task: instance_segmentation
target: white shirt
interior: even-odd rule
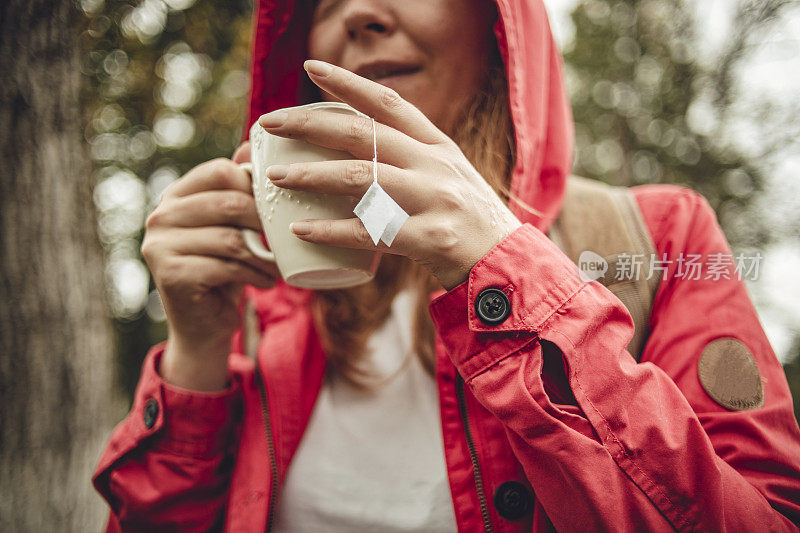
[[[383,380],[373,391],[359,391],[342,380],[334,379],[323,384],[308,426],[290,466],[280,494],[273,528],[277,533],[313,531],[340,532],[454,532],[456,526],[444,455],[437,387],[434,379],[425,371],[411,347],[414,298],[410,291],[402,291],[394,300],[389,318],[369,339],[364,363],[370,365]]]

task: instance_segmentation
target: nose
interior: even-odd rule
[[[396,21],[394,15],[381,1],[371,0],[350,0],[344,7],[344,23],[349,39],[356,40],[382,34],[389,35],[396,29]]]

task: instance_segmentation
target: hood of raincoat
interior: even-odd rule
[[[510,202],[510,207],[521,221],[531,223],[545,232],[561,208],[566,180],[571,167],[573,142],[572,119],[564,84],[560,54],[555,45],[542,0],[496,0],[499,17],[494,29],[505,66],[509,88],[510,108],[515,130],[517,158],[511,181],[511,194],[522,202]],[[255,122],[259,116],[275,109],[308,103],[316,97],[302,66],[308,54],[306,45],[312,9],[309,0],[258,0],[252,42],[252,85],[247,127]],[[537,216],[524,208],[526,204],[541,214]]]

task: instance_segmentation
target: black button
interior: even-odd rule
[[[494,326],[500,324],[509,316],[511,308],[510,302],[507,296],[500,289],[494,288],[487,288],[480,293],[475,303],[475,311],[481,321],[490,326]]]
[[[501,484],[495,492],[494,497],[494,504],[497,511],[500,516],[510,521],[515,521],[520,519],[526,515],[532,510],[533,504],[531,493],[525,485],[517,481],[508,481]]]
[[[149,429],[153,427],[156,421],[159,411],[159,406],[156,400],[151,398],[147,402],[144,409],[143,421],[147,429]]]

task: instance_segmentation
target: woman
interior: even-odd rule
[[[571,156],[571,126],[558,59],[541,2],[468,0],[322,0],[313,6],[261,0],[256,18],[250,123],[268,111],[322,98],[343,100],[377,120],[380,183],[411,215],[386,255],[375,283],[355,290],[312,293],[275,282],[275,269],[248,253],[235,227],[259,227],[247,177],[233,162],[217,160],[196,167],[170,188],[149,220],[143,251],[164,300],[171,336],[147,357],[130,416],[113,433],[94,482],[111,506],[110,530],[181,530],[486,531],[727,529],[792,530],[800,518],[800,438],[786,382],[740,280],[684,279],[667,270],[652,308],[651,333],[639,364],[625,349],[633,330],[629,313],[605,287],[579,279],[571,262],[544,234],[559,212]],[[267,114],[258,120],[268,131],[350,151],[355,160],[270,169],[269,178],[282,187],[360,196],[371,181],[372,132],[368,121],[294,112]],[[706,202],[696,194],[676,186],[637,187],[635,197],[659,255],[729,253],[728,246]],[[304,240],[348,247],[373,247],[358,220],[295,223],[293,233]],[[722,375],[698,376],[698,365],[710,357],[730,361],[726,369],[763,381],[758,397],[736,397],[736,382]],[[262,333],[256,363],[245,356],[239,327],[242,284],[247,305],[255,308]],[[711,398],[716,386],[734,391],[726,408]],[[489,314],[475,309],[484,298],[494,298]],[[235,163],[249,159],[246,144],[234,156]]]

